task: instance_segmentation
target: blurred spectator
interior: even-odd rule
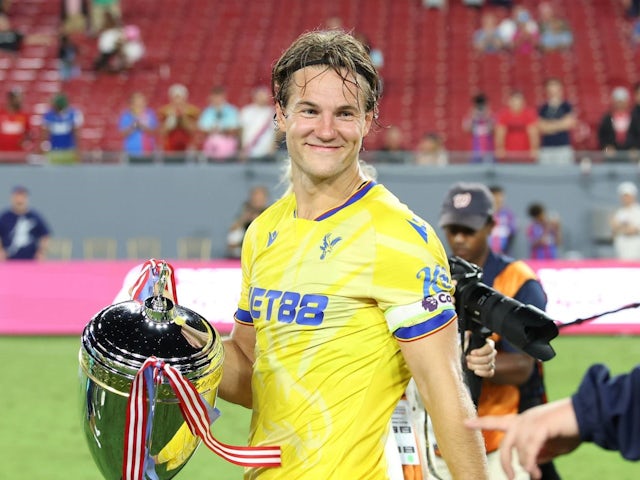
[[[12,29],[9,17],[5,14],[0,13],[0,50],[12,52],[19,52],[24,44],[31,45],[35,44],[42,45],[47,45],[51,43],[51,36],[46,34],[32,34],[26,35],[20,31]]]
[[[443,9],[447,7],[447,0],[422,0],[422,5],[426,8],[432,8]]]
[[[200,109],[196,106],[188,103],[188,90],[183,84],[174,84],[168,89],[169,103],[159,109],[159,115],[160,129],[163,139],[163,148],[165,152],[184,152],[194,147],[194,140],[197,127],[197,121],[200,114]]]
[[[541,50],[546,52],[565,49],[569,47],[573,44],[573,35],[571,31],[563,20],[556,18],[551,21],[549,27],[544,31],[540,37],[540,46]]]
[[[158,126],[158,121],[155,113],[147,104],[146,96],[140,92],[136,92],[131,95],[130,99],[129,108],[122,113],[119,120],[119,130],[124,135],[123,148],[124,152],[131,158],[147,158],[155,152],[156,148],[156,134]]]
[[[242,205],[240,212],[229,229],[227,236],[227,256],[230,258],[240,258],[242,243],[246,232],[249,226],[269,205],[269,190],[264,186],[255,186],[250,191],[247,199]]]
[[[633,88],[634,104],[631,114],[631,118],[627,133],[627,138],[626,143],[629,148],[640,152],[640,82],[636,82]]]
[[[481,27],[473,33],[473,45],[476,50],[486,53],[493,53],[501,51],[504,46],[503,38],[498,29],[498,22],[497,18],[493,12],[485,12],[481,18]]]
[[[515,24],[515,32],[513,38],[513,52],[521,54],[531,54],[538,48],[539,38],[539,30],[537,22],[533,18],[528,10],[523,6],[520,5],[515,7],[513,14]]]
[[[12,191],[10,207],[0,214],[0,260],[43,260],[46,256],[47,245],[50,233],[49,227],[41,215],[29,207],[29,192],[24,186],[15,186]]]
[[[77,163],[79,159],[78,154],[77,131],[83,125],[83,116],[80,111],[70,106],[67,96],[62,93],[58,93],[53,97],[51,109],[46,112],[43,117],[42,127],[45,132],[49,142],[49,150],[47,155],[50,163],[55,164],[66,164]]]
[[[122,69],[129,69],[132,67],[144,57],[145,51],[145,47],[141,37],[141,33],[140,28],[136,25],[129,24],[124,26],[123,33],[124,38],[121,50],[121,59]]]
[[[425,134],[424,134],[420,140],[416,149],[414,163],[418,165],[427,165],[444,166],[448,164],[448,154],[444,146],[443,138],[438,134],[434,132],[430,132]]]
[[[640,16],[640,0],[620,0],[625,10],[625,13],[628,17],[633,18]]]
[[[87,19],[89,11],[89,7],[88,0],[62,0],[60,4],[61,6],[61,14],[62,26],[61,33],[68,36],[68,35],[81,34],[87,31]]]
[[[561,227],[559,219],[555,214],[548,216],[545,207],[540,203],[532,203],[528,208],[528,214],[530,218],[530,223],[527,230],[527,235],[529,242],[531,259],[554,259],[558,258],[559,252],[559,248],[562,243],[562,238]]]
[[[385,130],[382,144],[375,156],[375,161],[381,163],[404,163],[407,161],[408,151],[405,144],[403,131],[398,126],[392,125]]]
[[[111,15],[107,15],[104,24],[104,28],[101,30],[97,40],[98,54],[93,65],[94,70],[99,71],[115,71],[116,69],[112,62],[120,54],[120,50],[123,43],[123,29],[118,18]]]
[[[637,199],[638,190],[635,184],[629,181],[625,181],[618,185],[617,191],[620,201],[621,206],[615,211],[610,223],[613,237],[615,253],[618,259],[623,260],[640,260],[640,205]]]
[[[574,163],[574,152],[571,143],[570,131],[576,126],[576,120],[572,105],[565,100],[561,81],[557,78],[550,78],[545,81],[545,90],[547,101],[538,109],[538,126],[541,136],[541,144],[539,158],[539,163],[547,165],[569,165]]]
[[[240,111],[241,145],[241,158],[255,161],[273,161],[276,147],[276,143],[274,122],[275,109],[272,102],[269,88],[265,86],[255,87],[252,93],[252,102],[244,106]]]
[[[472,142],[471,147],[472,152],[471,163],[494,163],[494,140],[495,118],[489,106],[487,96],[483,93],[479,93],[472,98],[472,107],[470,111],[463,121],[463,130],[471,133],[471,138]]]
[[[122,18],[120,0],[91,0],[90,9],[90,29],[92,34],[97,35],[104,29],[107,22],[107,17],[109,16],[118,21]]]
[[[633,48],[638,49],[640,46],[640,18],[637,19],[633,21],[631,32],[631,44]]]
[[[627,149],[627,137],[629,128],[631,123],[630,100],[630,94],[626,87],[619,86],[613,89],[611,96],[611,106],[609,111],[603,115],[598,128],[598,140],[600,149],[604,150],[605,159],[612,161],[623,161],[628,160]]]
[[[95,71],[118,72],[129,69],[144,56],[145,48],[141,38],[140,28],[135,25],[121,25],[119,20],[107,14],[105,28],[100,34],[98,38],[98,48],[99,54],[94,63],[93,67]]]
[[[542,51],[547,51],[560,50],[571,46],[573,42],[573,35],[567,21],[558,17],[551,3],[549,2],[541,2],[538,7],[540,39],[539,46]]]
[[[0,111],[0,153],[1,151],[0,162],[21,163],[26,161],[26,155],[25,150],[27,150],[31,132],[30,115],[23,111],[22,106],[22,92],[17,89],[12,89],[6,93],[6,108]]]
[[[13,0],[0,0],[0,14],[8,14],[12,1]]]
[[[80,75],[80,68],[77,62],[78,54],[78,48],[74,42],[70,38],[68,34],[61,34],[59,37],[58,56],[59,70],[61,81],[67,81]]]
[[[495,132],[495,150],[497,160],[503,162],[527,163],[538,157],[539,135],[537,124],[537,114],[535,110],[527,106],[522,91],[514,90],[509,97],[507,105],[498,113]]]
[[[494,201],[494,224],[489,237],[489,245],[492,251],[496,253],[509,255],[517,232],[516,218],[514,212],[505,204],[505,193],[503,188],[497,184],[489,187],[491,193]]]
[[[239,149],[239,139],[240,121],[238,108],[227,101],[226,90],[223,86],[216,86],[211,91],[209,98],[209,104],[202,112],[198,121],[198,129],[206,135],[202,149],[206,158],[221,161],[237,160]]]
[[[517,23],[511,15],[507,13],[499,22],[497,28],[498,33],[501,39],[503,48],[507,50],[512,50],[514,43],[514,39],[517,28]]]

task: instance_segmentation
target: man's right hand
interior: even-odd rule
[[[494,416],[487,416],[469,419],[465,421],[465,425],[470,429],[497,430],[506,432],[500,447],[500,454],[502,467],[510,480],[514,478],[514,472],[512,466],[512,459],[513,449],[517,451],[520,464],[535,479],[540,479],[542,475],[537,465],[546,463],[557,456],[571,452],[581,444],[578,426],[571,399],[567,398],[532,408],[518,415]]]

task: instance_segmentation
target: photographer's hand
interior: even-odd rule
[[[473,372],[476,375],[483,378],[490,378],[494,376],[495,372],[495,362],[497,351],[495,348],[495,342],[491,339],[487,337],[485,345],[479,348],[471,350],[465,357],[467,368]],[[470,332],[465,332],[465,337],[468,342]]]

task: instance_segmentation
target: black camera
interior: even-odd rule
[[[482,268],[459,257],[451,256],[449,260],[452,277],[456,282],[455,304],[462,329],[478,333],[482,340],[472,348],[484,345],[484,339],[493,332],[498,334],[512,345],[535,358],[544,361],[549,360],[556,355],[549,342],[558,335],[558,328],[554,321],[541,310],[531,305],[526,305],[502,294],[482,282]]]

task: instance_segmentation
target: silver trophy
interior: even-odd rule
[[[202,316],[159,295],[152,295],[142,302],[131,300],[109,306],[94,316],[83,331],[79,356],[83,429],[90,452],[98,468],[106,480],[121,480],[122,474],[128,399],[133,381],[144,362],[152,356],[169,364],[193,384],[201,397],[210,407],[214,407],[222,372],[223,349],[221,339],[216,331]],[[148,460],[145,465],[151,472],[146,471],[144,478],[171,479],[178,473],[190,458],[200,442],[200,438],[192,434],[181,413],[179,402],[168,382],[163,381],[154,388],[153,398],[148,398],[148,408],[153,410],[153,420],[147,432],[146,445]]]

